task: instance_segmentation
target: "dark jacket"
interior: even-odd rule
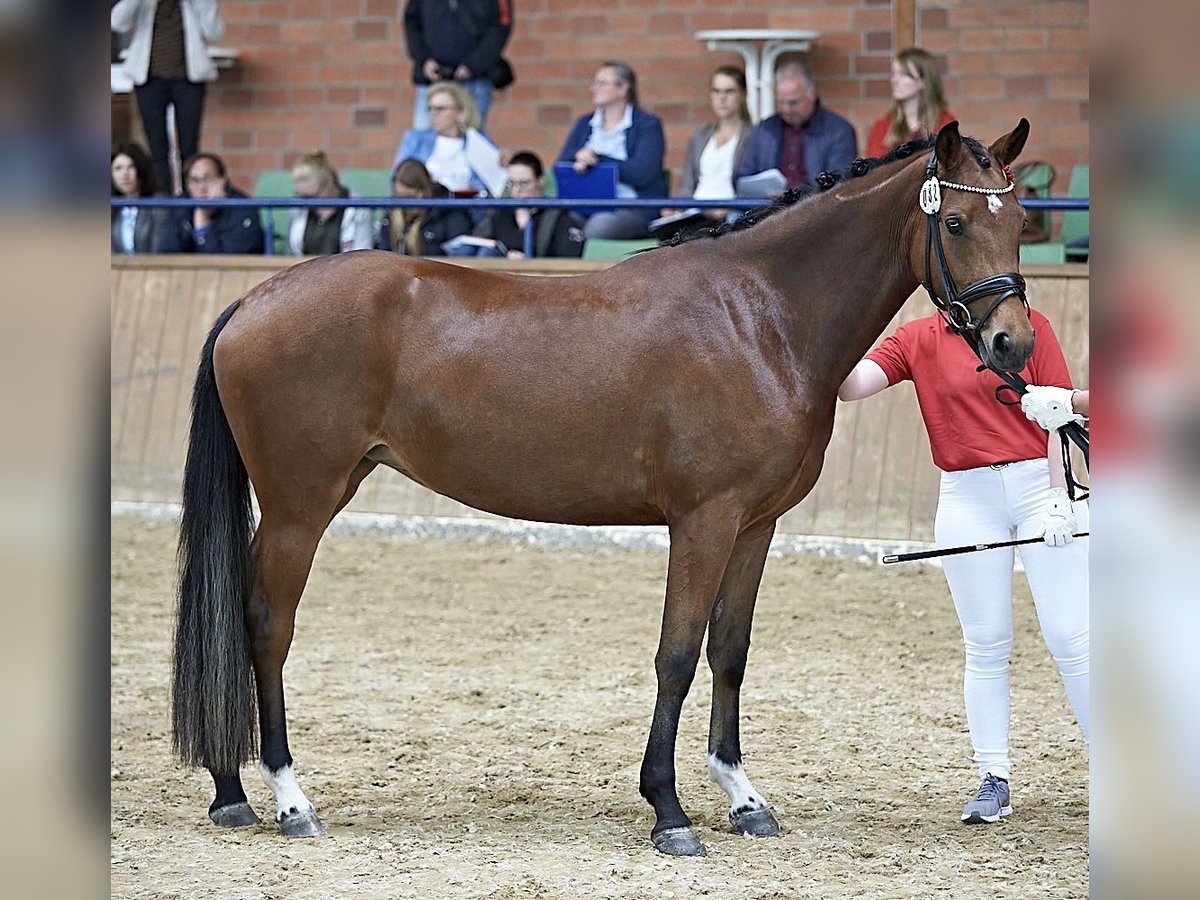
[[[626,161],[600,155],[600,161],[614,163],[618,171],[618,181],[632,187],[639,198],[664,197],[666,192],[663,171],[665,141],[661,119],[639,107],[634,107],[631,126],[626,133]],[[591,120],[593,113],[589,112],[575,122],[558,157],[559,162],[573,162],[577,151],[586,145],[591,133]]]
[[[470,233],[472,226],[472,219],[467,209],[451,207],[428,208],[421,224],[421,232],[423,244],[423,256],[447,256],[442,244],[457,236]],[[403,245],[396,247],[391,244],[392,214],[402,210],[388,210],[381,220],[379,232],[376,243],[377,248],[405,253]],[[451,196],[448,190],[440,184],[435,184],[433,197],[437,199],[446,199]]]
[[[848,167],[857,156],[857,138],[853,126],[842,117],[822,107],[819,102],[805,129],[805,165],[811,182],[823,171],[837,171]],[[735,169],[735,179],[778,167],[784,124],[777,114],[760,121],[753,129],[748,146],[739,166]]]
[[[138,208],[134,229],[134,253],[151,253],[156,251],[162,234],[169,221],[171,210],[163,208],[143,208]],[[121,233],[123,213],[121,208],[113,208],[111,218],[111,253],[116,254],[124,254],[124,249],[121,242]]]
[[[203,253],[262,254],[264,250],[264,236],[261,225],[261,213],[257,207],[218,208],[211,223],[202,235],[196,235],[193,226],[193,207],[172,208],[172,214],[158,242],[158,252],[171,253]],[[232,198],[243,198],[248,195],[230,186],[226,194]]]
[[[583,246],[583,221],[566,209],[552,208],[536,210],[533,214],[534,242],[532,257],[581,257]],[[517,225],[514,208],[498,208],[489,212],[488,216],[477,225],[474,232],[476,236],[498,240],[509,250],[524,251],[524,230]]]
[[[422,70],[424,60],[433,57],[443,68],[443,77],[450,78],[454,69],[461,64],[471,70],[473,77],[486,77],[499,58],[511,32],[512,18],[512,0],[459,0],[457,13],[451,11],[446,0],[407,0],[404,16],[405,31],[408,52],[413,61],[413,84],[424,85],[431,83]]]

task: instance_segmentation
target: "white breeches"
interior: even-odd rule
[[[1059,548],[1039,542],[1017,548],[1002,548],[945,557],[943,566],[963,632],[965,651],[964,695],[969,729],[980,773],[1009,778],[1011,769],[1009,753],[1009,661],[1013,640],[1012,603],[1013,549],[1020,551],[1044,639],[1063,679],[1069,703],[1087,741],[1089,737],[1089,683],[1088,539],[1083,537]],[[935,524],[935,539],[939,547],[1037,537],[1041,532],[1049,480],[1047,460],[1039,459],[942,474],[938,509]],[[1088,531],[1087,504],[1075,503],[1078,531]]]

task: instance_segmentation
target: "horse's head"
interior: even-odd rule
[[[1014,195],[1009,166],[1023,148],[1030,126],[1023,117],[1015,129],[984,150],[980,144],[960,135],[957,121],[941,128],[927,164],[919,201],[926,220],[924,240],[915,241],[914,252],[924,285],[957,332],[963,333],[974,345],[982,360],[991,367],[1016,372],[1024,367],[1033,350],[1034,337],[1024,293],[1025,282],[1018,273],[1019,239],[1026,215]]]

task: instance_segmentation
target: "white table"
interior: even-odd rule
[[[740,53],[744,59],[748,93],[747,102],[752,119],[756,122],[774,113],[774,70],[777,57],[786,52],[808,52],[821,33],[807,30],[758,29],[701,30],[694,35],[697,40],[706,41],[709,50],[730,50]]]

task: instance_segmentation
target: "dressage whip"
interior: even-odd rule
[[[1006,547],[1031,544],[1043,542],[1044,538],[1040,536],[1032,538],[976,544],[899,554],[884,555],[880,558],[883,564],[912,561]],[[1082,532],[1072,535],[1077,538],[1090,536],[1090,532]]]

